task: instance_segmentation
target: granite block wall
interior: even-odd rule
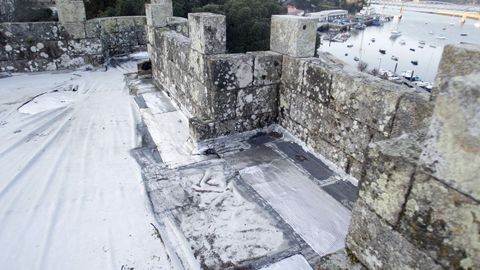
[[[225,16],[206,13],[190,14],[188,22],[190,38],[186,36],[184,21],[174,18],[170,18],[164,27],[153,27],[149,26],[148,37],[155,82],[172,97],[178,105],[189,117],[192,136],[197,140],[201,140],[268,126],[276,121],[278,107],[277,103],[282,61],[282,55],[272,52],[260,52],[241,54],[225,54]]]
[[[114,55],[129,53],[146,49],[146,32],[145,28],[146,20],[144,16],[113,17],[85,20],[84,5],[82,1],[61,0],[57,2],[60,22],[4,23],[0,23],[0,72],[27,72],[66,69],[73,68],[87,64],[97,65],[101,64],[108,58]]]
[[[368,146],[372,142],[398,136],[412,131],[426,129],[429,123],[433,107],[427,92],[417,92],[406,87],[394,84],[344,66],[341,62],[322,54],[320,58],[298,58],[284,55],[283,62],[282,82],[280,89],[280,114],[279,123],[316,151],[333,161],[347,172],[360,179]]]
[[[432,119],[425,132],[418,133],[413,130],[399,137],[376,142],[369,145],[360,187],[359,198],[355,206],[347,240],[347,248],[369,269],[480,269],[480,219],[480,182],[477,177],[480,173],[480,118],[478,113],[480,106],[480,67],[472,65],[454,71],[456,66],[461,66],[464,58],[477,59],[480,54],[480,45],[456,45],[446,47],[440,64],[437,88]]]

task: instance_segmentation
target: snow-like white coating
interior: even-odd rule
[[[19,112],[27,114],[34,114],[59,108],[66,107],[72,103],[78,96],[75,92],[69,91],[60,91],[58,92],[53,92],[44,94],[39,96],[35,98],[18,109]]]
[[[249,167],[240,171],[241,177],[259,193],[292,227],[319,255],[323,256],[344,248],[346,235],[350,219],[350,212],[301,172],[293,168],[289,162],[284,160],[275,160],[267,164]]]
[[[123,84],[123,71],[133,69],[133,65],[124,66],[117,69],[111,68],[106,72],[81,72],[14,76],[0,80],[0,194],[0,269],[171,269],[162,242],[158,239],[152,226],[155,222],[146,198],[139,167],[128,151],[139,145],[139,139],[135,132],[138,116],[132,104],[132,100]],[[78,85],[78,92],[60,92],[37,96],[73,84]],[[18,107],[35,97],[34,102],[27,103],[21,110],[32,114],[20,113]],[[73,96],[72,102],[59,105],[59,101]]]

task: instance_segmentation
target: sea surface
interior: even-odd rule
[[[376,68],[394,71],[397,62],[397,75],[407,70],[412,70],[424,81],[433,82],[437,72],[444,46],[448,44],[457,44],[461,42],[480,44],[480,28],[474,25],[480,21],[474,20],[468,20],[462,25],[459,17],[454,17],[409,11],[405,11],[402,20],[397,20],[400,13],[400,7],[376,5],[376,12],[383,14],[394,15],[395,19],[379,27],[372,26],[360,31],[352,31],[350,39],[344,43],[331,42],[323,40],[319,50],[329,52],[338,58],[355,67],[359,64],[353,58],[358,57],[362,61],[368,63],[368,70]],[[402,35],[395,39],[391,39],[391,30],[402,31]],[[424,48],[419,48],[419,41],[425,41]],[[392,55],[398,57],[398,61],[391,60]],[[386,54],[380,54],[379,49],[386,50]],[[411,64],[414,60],[419,62],[417,66]],[[444,40],[438,39],[437,36],[446,36]],[[400,44],[401,40],[406,41],[405,45]],[[468,36],[461,36],[462,32]],[[346,46],[352,44],[351,49]],[[371,42],[374,37],[376,42]],[[414,53],[410,48],[415,49]]]

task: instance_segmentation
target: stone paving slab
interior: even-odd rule
[[[180,113],[163,93],[143,92],[136,99],[144,115],[146,127],[139,124],[145,144],[133,153],[140,164],[151,203],[160,225],[159,229],[165,242],[171,244],[170,256],[188,269],[233,269],[239,266],[255,270],[300,253],[313,267],[320,259],[320,255],[325,255],[343,247],[352,204],[357,188],[349,182],[342,181],[340,176],[320,160],[297,144],[282,138],[282,134],[268,129],[224,137],[202,142],[196,151],[181,153],[181,162],[174,162],[176,153],[171,153],[167,149],[177,149],[179,140],[173,137],[176,131],[187,129],[169,128],[172,124],[187,125],[188,121],[180,121],[167,115]],[[137,89],[148,89],[141,84],[131,83]],[[183,132],[181,141],[189,140]],[[159,137],[172,139],[165,142]]]

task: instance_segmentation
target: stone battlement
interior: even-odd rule
[[[286,16],[272,17],[271,51],[234,54],[225,54],[225,16],[206,13],[189,14],[188,21],[151,9],[147,14],[148,49],[152,60],[153,78],[157,85],[171,97],[189,118],[192,137],[198,141],[278,124],[360,181],[360,194],[354,209],[347,242],[347,250],[368,269],[439,269],[446,268],[473,269],[479,266],[478,247],[479,185],[474,179],[480,172],[477,166],[471,166],[479,157],[478,116],[474,118],[474,111],[478,110],[479,68],[474,64],[463,67],[459,74],[451,68],[460,65],[459,59],[478,56],[479,46],[448,46],[445,50],[433,96],[356,71],[326,54],[313,58],[316,30],[313,22],[305,18]],[[155,25],[148,16],[154,17],[159,23]]]
[[[0,71],[17,72],[27,72],[51,70],[68,69],[88,64],[98,65],[103,63],[110,56],[144,50],[146,46],[145,16],[111,17],[86,20],[83,1],[62,0],[57,2],[60,22],[0,23]]]

